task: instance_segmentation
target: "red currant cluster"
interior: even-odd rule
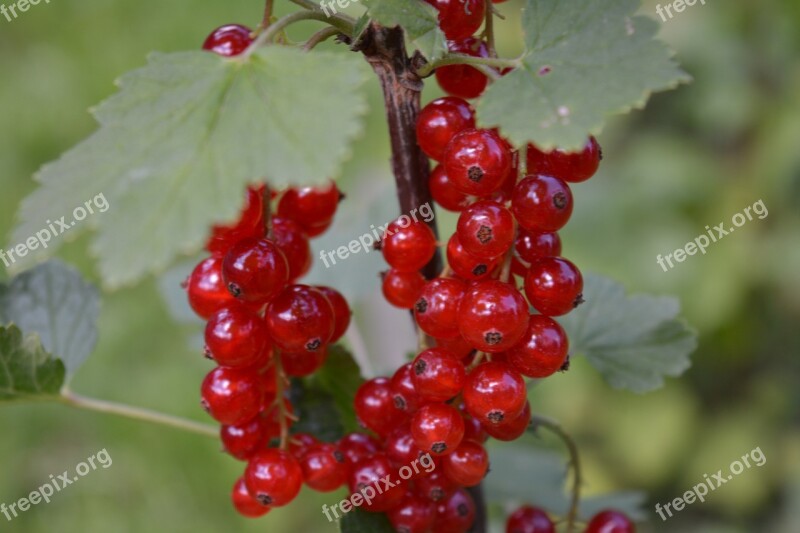
[[[531,506],[523,506],[509,516],[506,527],[506,533],[556,533],[555,524],[544,510]],[[635,533],[635,527],[632,521],[621,512],[612,510],[604,510],[595,515],[588,524],[585,533]]]

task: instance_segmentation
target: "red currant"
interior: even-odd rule
[[[444,97],[433,101],[423,108],[419,116],[416,127],[418,144],[426,154],[434,160],[441,161],[444,155],[445,149],[455,135],[466,129],[471,129],[475,127],[475,112],[469,103],[462,99],[454,97]]]
[[[478,70],[468,65],[453,65],[440,67],[436,71],[436,79],[442,89],[451,95],[467,99],[476,98],[482,94],[488,83],[488,78]],[[490,57],[487,44],[483,41],[471,37],[458,41],[448,41],[448,50],[453,53],[486,58]]]
[[[280,248],[286,258],[289,270],[289,280],[295,280],[307,274],[312,265],[311,249],[308,239],[299,225],[288,219],[277,217],[273,217],[272,222],[274,243]]]
[[[412,309],[417,301],[426,282],[421,273],[417,271],[407,272],[392,269],[383,275],[382,288],[383,294],[387,301],[393,306],[405,309]]]
[[[424,401],[445,401],[457,395],[461,390],[465,381],[466,373],[464,365],[453,353],[441,348],[431,348],[420,353],[413,362],[413,372],[412,377],[415,390]]]
[[[392,388],[388,379],[384,378],[376,378],[362,384],[357,391],[354,402],[356,414],[361,424],[381,436],[385,436],[406,419],[407,415],[395,405]]]
[[[520,342],[509,350],[506,354],[509,363],[525,376],[533,378],[542,378],[550,376],[563,367],[567,358],[569,347],[568,339],[566,333],[560,325],[551,318],[541,315],[532,315],[529,320],[528,329]]]
[[[635,525],[628,517],[619,511],[611,510],[606,510],[595,515],[589,523],[586,529],[586,533],[635,533]]]
[[[477,485],[482,481],[488,471],[489,463],[489,459],[488,454],[482,445],[474,441],[464,440],[459,447],[442,459],[442,465],[444,474],[460,486],[469,487]]]
[[[405,424],[392,432],[386,439],[384,449],[385,453],[390,461],[397,469],[411,464],[416,460],[424,453],[416,446],[408,424]]]
[[[555,525],[546,512],[541,509],[531,506],[523,506],[509,516],[506,527],[506,533],[556,533]]]
[[[466,533],[472,526],[475,520],[476,509],[474,502],[468,492],[463,489],[459,489],[438,504],[433,530],[437,533]]]
[[[388,517],[392,525],[397,532],[406,533],[429,533],[433,525],[435,517],[435,505],[431,501],[412,494],[407,494],[399,505],[388,512]]]
[[[492,353],[505,351],[516,344],[525,333],[528,322],[528,306],[521,294],[510,284],[495,280],[478,281],[468,288],[460,302],[458,312],[458,325],[461,335],[478,350]]]
[[[224,57],[230,57],[238,55],[245,51],[249,47],[253,40],[251,36],[252,32],[250,29],[241,25],[233,24],[219,27],[208,36],[203,45],[203,50],[212,51]]]
[[[239,478],[234,485],[231,493],[232,501],[236,510],[243,516],[247,518],[257,518],[266,515],[272,508],[261,505],[256,499],[252,497],[248,491],[243,478]]]
[[[433,470],[432,472],[415,479],[415,492],[422,497],[434,502],[438,502],[443,500],[453,494],[458,487],[457,484],[448,478],[439,470]]]
[[[312,435],[303,432],[293,434],[289,442],[289,451],[293,457],[295,457],[299,461],[305,453],[307,451],[314,445],[318,443],[317,439]]]
[[[444,166],[440,164],[435,167],[430,176],[429,181],[429,188],[434,201],[446,210],[456,212],[461,211],[470,205],[470,197],[458,190],[445,171]]]
[[[223,276],[229,291],[235,297],[246,302],[261,304],[267,302],[284,288],[289,278],[289,268],[288,263],[284,255],[274,242],[266,239],[247,239],[238,243],[231,248],[223,261],[222,270]]]
[[[335,184],[331,181],[328,185],[317,187],[289,188],[281,197],[278,204],[278,215],[292,220],[302,228],[309,237],[315,237],[324,232],[331,224],[342,196]]]
[[[488,435],[497,440],[504,441],[514,441],[521,437],[527,430],[531,420],[531,412],[529,402],[526,402],[522,412],[514,418],[510,420],[505,420],[501,423],[496,425],[492,424],[488,424],[484,425],[484,429]]]
[[[443,162],[445,170],[449,178],[461,193],[477,196],[486,196],[498,190],[509,176],[512,166],[512,156],[507,144],[495,131],[483,129],[467,129],[456,135],[447,147]]]
[[[454,339],[459,336],[458,321],[458,310],[460,301],[466,290],[466,284],[459,280],[447,278],[438,278],[427,283],[423,289],[414,307],[414,313],[418,326],[426,333],[437,339]]]
[[[211,371],[205,378],[201,386],[202,404],[205,410],[216,420],[222,424],[231,425],[239,425],[255,418],[261,409],[262,393],[258,376],[249,370],[224,367],[218,367]]]
[[[457,233],[454,233],[449,240],[446,251],[448,264],[454,273],[459,277],[468,281],[474,281],[488,278],[499,265],[501,261],[502,257],[483,259],[475,257],[466,250],[461,243]]]
[[[383,492],[375,496],[371,503],[365,502],[362,508],[371,512],[385,512],[399,505],[405,496],[405,488],[401,485],[397,484],[393,487],[386,489],[384,484],[379,483],[381,479],[397,480],[396,471],[384,453],[379,452],[354,465],[349,477],[349,487],[351,494],[356,494],[371,486],[375,492],[375,486],[382,487]]]
[[[263,218],[264,195],[264,185],[247,187],[247,202],[240,215],[239,220],[230,225],[217,225],[212,228],[212,234],[206,246],[207,250],[216,256],[224,256],[231,247],[238,242],[250,238],[259,238],[264,236],[265,230]]]
[[[336,342],[342,338],[348,329],[352,316],[352,312],[346,299],[341,293],[327,286],[316,286],[314,288],[321,292],[328,299],[332,306],[334,313],[334,333],[330,340],[331,343]]]
[[[514,241],[515,233],[514,220],[510,211],[498,203],[490,200],[483,200],[473,204],[462,212],[457,222],[457,232],[460,242],[467,252],[478,258],[487,259],[496,258],[506,253],[511,247]]]
[[[470,372],[463,390],[464,403],[468,412],[487,426],[500,424],[507,420],[516,418],[524,409],[527,399],[527,390],[522,376],[515,370],[505,363],[492,361],[481,364]]]
[[[361,433],[349,433],[340,439],[337,443],[338,449],[343,453],[348,464],[353,465],[378,452],[381,448],[381,443],[371,436]]]
[[[323,349],[333,336],[335,324],[334,311],[330,301],[317,289],[304,285],[292,285],[276,296],[267,308],[265,317],[271,338],[279,349],[288,352],[300,352],[304,351],[313,352]]]
[[[544,174],[559,178],[568,182],[582,182],[588,180],[597,172],[602,156],[602,150],[594,137],[590,137],[581,152],[567,152],[558,149],[550,152],[543,152],[533,145],[528,145],[528,173]]]
[[[521,226],[531,232],[551,232],[558,231],[568,222],[573,210],[573,198],[570,188],[564,181],[550,176],[540,175],[534,175],[525,178],[517,184],[512,199],[512,210],[515,217]]]
[[[420,400],[420,395],[417,393],[414,381],[414,368],[412,363],[407,363],[399,368],[395,373],[391,379],[390,385],[394,403],[398,409],[407,413],[411,413],[417,410]]]
[[[266,443],[265,434],[266,427],[264,418],[259,415],[253,419],[243,424],[237,425],[222,425],[220,431],[220,435],[224,450],[235,458],[243,461],[247,460]]]
[[[444,33],[447,39],[456,40],[468,38],[476,32],[480,28],[484,21],[486,4],[484,0],[429,0],[427,1],[439,10],[439,26]]]
[[[583,278],[577,267],[567,259],[552,257],[538,259],[532,264],[525,279],[525,292],[532,306],[543,315],[550,316],[560,316],[568,313],[582,303]]]
[[[435,234],[428,225],[420,221],[412,221],[406,214],[389,225],[381,242],[383,255],[388,264],[397,270],[410,272],[420,270],[433,258],[437,247]]]
[[[515,250],[518,257],[529,264],[537,259],[541,257],[549,257],[560,256],[562,251],[562,246],[560,238],[558,234],[554,232],[544,233],[533,233],[520,229],[515,242]]]
[[[329,492],[337,489],[347,482],[348,472],[344,454],[332,444],[326,443],[318,443],[311,446],[301,458],[300,464],[305,482],[312,489],[321,492]]]
[[[186,282],[189,303],[194,311],[202,318],[207,320],[217,311],[235,301],[227,289],[223,280],[222,271],[222,259],[215,257],[211,257],[198,264]]]
[[[270,357],[271,351],[268,346],[269,339],[267,329],[260,317],[242,304],[234,301],[228,306],[219,310],[209,319],[205,331],[205,343],[209,354],[220,366],[239,367],[245,367],[263,363]]]
[[[284,372],[291,377],[306,377],[318,371],[326,362],[328,355],[328,349],[327,345],[323,345],[320,349],[313,351],[287,352],[285,351],[280,353],[281,360]]]
[[[249,492],[260,504],[272,507],[280,507],[286,505],[295,499],[301,489],[303,481],[303,472],[297,460],[290,453],[277,449],[268,449],[260,452],[251,459],[245,471],[245,483]]]
[[[458,410],[448,404],[434,403],[423,406],[411,418],[411,431],[416,445],[421,449],[434,455],[444,455],[456,449],[463,439],[465,428],[464,421]]]

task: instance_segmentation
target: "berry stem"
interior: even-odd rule
[[[260,30],[266,29],[271,23],[273,12],[274,4],[274,0],[266,0],[264,14],[261,25],[260,26]]]
[[[263,208],[262,208],[264,228],[264,234],[268,240],[273,238],[273,222],[271,204],[272,201],[271,196],[272,191],[267,183],[264,184],[263,199]]]
[[[489,56],[493,58],[497,57],[495,45],[494,26],[494,6],[492,0],[485,0],[486,7],[484,35],[485,35],[489,52]]]
[[[521,66],[521,59],[510,59],[477,57],[460,54],[447,54],[438,60],[428,63],[417,70],[417,74],[421,79],[429,76],[438,68],[443,66],[464,64],[474,66],[483,66],[505,68],[517,68]]]
[[[280,429],[280,443],[279,445],[281,450],[287,450],[289,442],[289,431],[288,422],[289,414],[286,409],[285,400],[285,387],[287,380],[283,367],[280,353],[275,347],[273,358],[275,367],[276,385],[276,400],[278,412]]]
[[[550,418],[536,415],[531,417],[530,428],[535,432],[539,427],[543,427],[549,430],[556,435],[566,444],[570,457],[569,465],[573,473],[573,480],[571,494],[571,502],[567,517],[567,533],[575,532],[575,526],[578,516],[578,510],[580,498],[580,490],[582,482],[582,474],[577,446],[574,440],[558,422]]]
[[[343,18],[335,16],[329,17],[320,11],[314,10],[304,10],[295,12],[285,16],[278,20],[261,33],[245,52],[240,56],[243,60],[247,60],[258,48],[272,41],[286,29],[290,25],[301,21],[310,20],[314,20],[327,23],[336,28],[341,32],[347,35],[351,35],[353,31],[353,24]]]
[[[337,28],[333,27],[327,27],[320,30],[310,37],[306,42],[302,48],[306,51],[310,51],[319,44],[334,36],[335,36],[341,33]]]
[[[145,409],[117,403],[80,396],[65,388],[59,398],[60,402],[71,407],[114,415],[171,427],[185,431],[215,438],[219,438],[219,430],[215,427],[185,419]]]

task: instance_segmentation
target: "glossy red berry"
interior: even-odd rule
[[[349,433],[343,437],[336,443],[339,450],[343,453],[348,464],[353,465],[378,452],[381,448],[381,443],[375,438],[363,433]]]
[[[238,513],[247,518],[257,518],[266,515],[272,508],[261,505],[256,499],[252,497],[248,491],[243,478],[239,478],[234,485],[232,491],[231,496],[233,504]]]
[[[425,475],[421,476],[415,480],[415,493],[433,502],[440,502],[454,493],[458,488],[457,484],[445,476],[441,470],[434,470]]]
[[[516,418],[524,409],[527,399],[527,389],[521,375],[504,362],[487,362],[481,364],[470,372],[463,390],[464,403],[467,411],[485,425],[498,425],[507,420]]]
[[[267,329],[260,317],[241,303],[232,302],[228,306],[224,307],[211,316],[206,326],[205,333],[205,340],[207,352],[220,366],[239,367],[245,367],[267,362],[271,352],[268,345],[269,339]]]
[[[384,447],[384,451],[387,457],[395,468],[401,468],[405,466],[410,465],[424,453],[416,446],[408,424],[404,425],[396,429],[387,437]]]
[[[295,499],[301,489],[303,481],[303,472],[297,460],[290,453],[277,449],[268,449],[260,452],[251,459],[245,471],[245,483],[249,492],[259,503],[272,507],[280,507],[286,505]]]
[[[454,40],[464,39],[469,37],[476,33],[483,23],[485,15],[485,7],[486,5],[484,0],[426,0],[439,10],[439,26],[444,33],[447,39]]]
[[[555,525],[544,510],[531,506],[523,506],[509,516],[506,527],[506,533],[556,533]]]
[[[505,351],[515,345],[524,335],[528,322],[528,306],[521,294],[510,284],[494,280],[479,281],[468,288],[460,302],[458,313],[458,325],[461,335],[478,350],[493,353]]]
[[[206,246],[207,250],[216,256],[224,256],[231,247],[238,242],[250,238],[262,238],[265,234],[265,230],[263,216],[264,196],[264,185],[247,187],[247,200],[238,220],[234,223],[229,225],[217,225],[212,228],[212,234]]]
[[[417,411],[411,419],[411,431],[416,445],[421,449],[434,455],[444,455],[453,451],[459,446],[463,438],[465,430],[464,421],[458,410],[447,404],[433,403],[424,406]]]
[[[305,453],[307,451],[314,445],[318,443],[318,440],[311,434],[300,432],[292,435],[289,441],[289,452],[299,461]]]
[[[464,411],[461,415],[464,417],[465,425],[465,433],[464,440],[470,440],[479,443],[485,443],[488,439],[488,435],[479,420],[473,417]]]
[[[488,423],[484,425],[484,429],[487,434],[493,438],[500,441],[514,441],[521,437],[528,429],[531,419],[530,402],[526,402],[522,412],[517,416],[509,420],[505,420],[499,424],[494,424]]]
[[[467,533],[474,523],[476,510],[475,505],[473,500],[467,491],[463,489],[459,489],[438,504],[433,530],[437,533]]]
[[[512,366],[525,376],[533,378],[542,378],[550,376],[563,367],[568,355],[569,345],[566,333],[558,323],[549,317],[541,315],[532,315],[529,320],[528,329],[520,342],[506,352],[507,360]]]
[[[525,293],[532,306],[543,315],[550,316],[560,316],[568,313],[582,303],[583,279],[579,269],[571,262],[562,258],[551,257],[539,259],[532,264],[525,279]]]
[[[342,338],[348,329],[352,318],[352,312],[348,303],[344,296],[336,290],[326,286],[316,286],[314,288],[321,292],[328,299],[332,306],[334,313],[334,333],[330,340],[331,343],[336,342]]]
[[[435,519],[435,504],[431,501],[413,494],[407,494],[398,506],[390,510],[387,514],[390,521],[395,531],[403,533],[430,533]]]
[[[217,257],[210,257],[197,265],[188,279],[186,285],[190,306],[200,317],[207,320],[217,311],[235,301],[229,292],[223,280],[222,271],[222,259]]]
[[[266,239],[247,239],[238,243],[231,248],[223,261],[222,270],[223,276],[228,289],[233,296],[245,302],[260,304],[265,303],[280,292],[285,287],[289,277],[289,270],[288,263],[284,255],[274,242]]]
[[[512,211],[519,224],[525,229],[531,232],[554,232],[559,230],[568,222],[573,210],[573,199],[571,191],[568,185],[560,179],[544,175],[533,175],[525,178],[517,184],[512,199]]]
[[[436,236],[428,225],[420,221],[413,221],[408,215],[404,215],[389,225],[381,242],[382,252],[387,263],[396,270],[403,271],[417,271],[424,267],[434,256],[436,249]]]
[[[467,252],[478,258],[487,259],[496,258],[506,253],[511,247],[514,241],[515,233],[514,219],[510,211],[498,203],[491,200],[482,200],[473,204],[462,212],[457,222],[457,233],[460,242]]]
[[[435,167],[429,178],[429,188],[434,201],[447,211],[459,212],[469,206],[471,202],[470,196],[458,190],[445,171],[444,166],[440,164]]]
[[[461,193],[477,196],[486,196],[498,190],[510,174],[512,166],[512,156],[507,144],[495,131],[483,129],[467,129],[456,135],[447,147],[443,162],[445,170],[449,178]]]
[[[417,410],[421,399],[416,389],[413,376],[414,372],[414,368],[412,363],[407,363],[398,369],[392,377],[390,383],[391,391],[394,403],[397,409],[407,413],[411,413]]]
[[[582,182],[588,180],[597,172],[602,156],[601,148],[594,137],[590,137],[582,150],[578,152],[568,152],[558,149],[548,152],[543,152],[533,145],[528,145],[528,172],[553,176],[568,182]]]
[[[327,443],[318,443],[311,446],[300,459],[300,464],[305,482],[312,489],[321,492],[329,492],[335,490],[347,482],[348,470],[344,454],[334,445]]]
[[[619,511],[611,510],[606,510],[595,515],[589,523],[586,529],[586,533],[635,533],[636,528],[633,522],[625,515]]]
[[[324,232],[330,225],[336,213],[342,195],[334,183],[318,187],[294,187],[287,189],[281,197],[278,204],[278,215],[292,220],[299,225],[309,237],[315,237]]]
[[[466,250],[461,243],[457,233],[454,233],[449,240],[446,251],[448,265],[457,276],[467,281],[474,281],[488,278],[501,263],[502,257],[491,258],[489,259],[475,257]]]
[[[427,283],[423,289],[414,307],[414,313],[418,326],[427,334],[438,339],[454,339],[459,336],[458,319],[458,310],[459,304],[466,290],[466,284],[459,280],[448,278],[438,278]]]
[[[542,257],[553,257],[560,256],[562,251],[562,246],[560,238],[558,234],[554,232],[544,233],[532,233],[520,228],[514,245],[517,256],[528,264]]]
[[[309,241],[301,227],[292,221],[281,217],[273,217],[272,221],[273,235],[273,241],[280,249],[286,258],[289,270],[289,280],[295,280],[307,274],[312,265],[311,249]]]
[[[463,99],[454,97],[445,97],[434,100],[421,110],[416,127],[418,144],[429,157],[437,161],[441,161],[447,146],[454,136],[464,130],[475,128],[475,112],[471,105]]]
[[[482,94],[488,83],[488,78],[478,70],[468,65],[453,65],[440,67],[436,71],[436,79],[442,89],[451,95],[467,99],[477,98]],[[460,41],[448,41],[448,48],[450,52],[477,57],[489,58],[488,45],[483,41],[470,37]]]
[[[218,367],[207,374],[201,386],[202,406],[213,418],[222,424],[231,425],[243,424],[254,418],[259,413],[263,394],[257,374],[247,369],[237,369],[225,367]]]
[[[399,478],[396,470],[391,464],[385,454],[379,452],[354,465],[350,474],[348,483],[351,494],[356,494],[372,486],[373,492],[378,492],[376,487],[380,487],[383,491],[372,499],[371,504],[365,501],[362,508],[371,512],[385,512],[399,505],[405,496],[406,491],[402,484],[396,483]],[[386,479],[395,483],[394,487],[387,487],[379,480]]]
[[[419,298],[421,291],[425,285],[426,281],[420,272],[416,271],[408,272],[391,269],[383,275],[382,286],[382,292],[387,301],[393,306],[405,309],[412,309]]]
[[[328,345],[323,345],[320,349],[313,351],[304,350],[299,352],[290,352],[284,351],[280,352],[281,360],[284,372],[291,377],[306,377],[318,371],[326,362],[328,355]]]
[[[489,462],[489,458],[488,454],[482,445],[474,441],[464,440],[454,451],[442,459],[442,467],[445,475],[459,485],[465,487],[469,487],[474,486],[480,483],[488,472]]]
[[[222,425],[220,431],[220,435],[224,450],[233,457],[240,460],[247,460],[266,443],[266,427],[264,418],[259,415],[253,419],[243,424],[237,425]]]
[[[246,50],[253,40],[251,36],[253,30],[241,25],[233,24],[219,27],[208,36],[203,45],[204,50],[211,51],[225,57],[230,57],[238,55]]]
[[[458,359],[456,355],[443,348],[430,348],[420,353],[414,360],[412,377],[416,393],[425,401],[432,402],[449,400],[458,394],[463,387],[466,376],[466,371],[463,363]]]
[[[330,301],[317,289],[304,285],[291,285],[275,297],[267,308],[265,318],[271,338],[277,347],[281,350],[295,353],[304,351],[315,352],[323,349],[333,336],[335,324],[334,311]]]
[[[407,419],[406,413],[396,407],[392,389],[389,380],[385,378],[376,378],[362,384],[357,391],[354,402],[356,415],[363,426],[382,436],[386,436],[400,424]]]

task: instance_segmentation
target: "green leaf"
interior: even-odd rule
[[[519,147],[531,141],[544,148],[561,147],[567,149],[578,149],[584,144],[588,133],[600,133],[607,116],[643,107],[652,92],[675,88],[680,83],[690,79],[672,59],[670,51],[660,42],[654,39],[659,25],[652,19],[634,15],[640,4],[639,0],[527,0],[523,15],[526,48],[521,66],[491,85],[479,101],[477,111],[480,123],[485,126],[500,126],[503,134]]]
[[[0,323],[14,323],[26,332],[37,334],[45,350],[58,356],[64,363],[68,377],[74,374],[93,351],[97,338],[96,325],[99,313],[99,292],[93,285],[83,280],[80,274],[60,261],[51,261],[19,275],[5,288],[0,296]]]
[[[356,392],[364,381],[361,375],[359,367],[349,352],[339,345],[334,345],[329,348],[328,359],[323,367],[310,378],[311,382],[329,394],[332,398],[343,426],[346,432],[360,431],[354,409],[354,403]]]
[[[36,177],[42,186],[23,202],[19,225],[13,233],[14,242],[22,242],[46,226],[46,221],[70,213],[88,199],[104,193],[110,205],[108,214],[95,215],[71,229],[70,236],[92,226],[99,230],[91,250],[98,255],[103,280],[111,289],[135,282],[146,274],[166,269],[178,254],[199,251],[213,222],[233,220],[242,204],[246,183],[266,177],[273,186],[318,183],[337,174],[349,154],[350,144],[361,128],[360,116],[365,110],[365,97],[361,88],[368,72],[358,57],[326,52],[305,53],[297,49],[269,45],[247,58],[228,60],[204,51],[152,55],[147,66],[121,77],[120,91],[94,111],[101,129],[55,162],[44,166]],[[59,243],[55,239],[44,253],[28,255],[17,269],[44,255],[53,254]]]
[[[37,336],[32,334],[25,337],[17,326],[13,325],[9,327],[0,326],[0,402],[37,398],[53,397],[58,395],[65,379],[65,366],[60,360],[54,359],[44,350]]]
[[[447,50],[446,39],[438,24],[438,11],[432,6],[426,2],[418,0],[363,0],[368,8],[367,14],[374,20],[387,27],[402,26],[405,32],[407,40],[430,61],[441,57]]]
[[[395,531],[386,515],[379,513],[373,513],[365,512],[359,509],[356,509],[346,514],[339,523],[341,533],[394,533]]]
[[[695,350],[697,343],[696,333],[679,318],[680,306],[676,298],[639,295],[626,297],[624,288],[614,281],[590,274],[585,281],[584,293],[585,303],[560,320],[569,335],[572,353],[585,355],[591,364],[602,374],[612,387],[642,393],[662,387],[666,376],[678,377],[690,367],[689,355]]]
[[[292,380],[290,392],[290,400],[299,419],[291,428],[291,433],[311,433],[318,439],[325,442],[335,442],[344,436],[346,432],[338,410],[334,404],[332,396],[320,388],[299,380]]]

